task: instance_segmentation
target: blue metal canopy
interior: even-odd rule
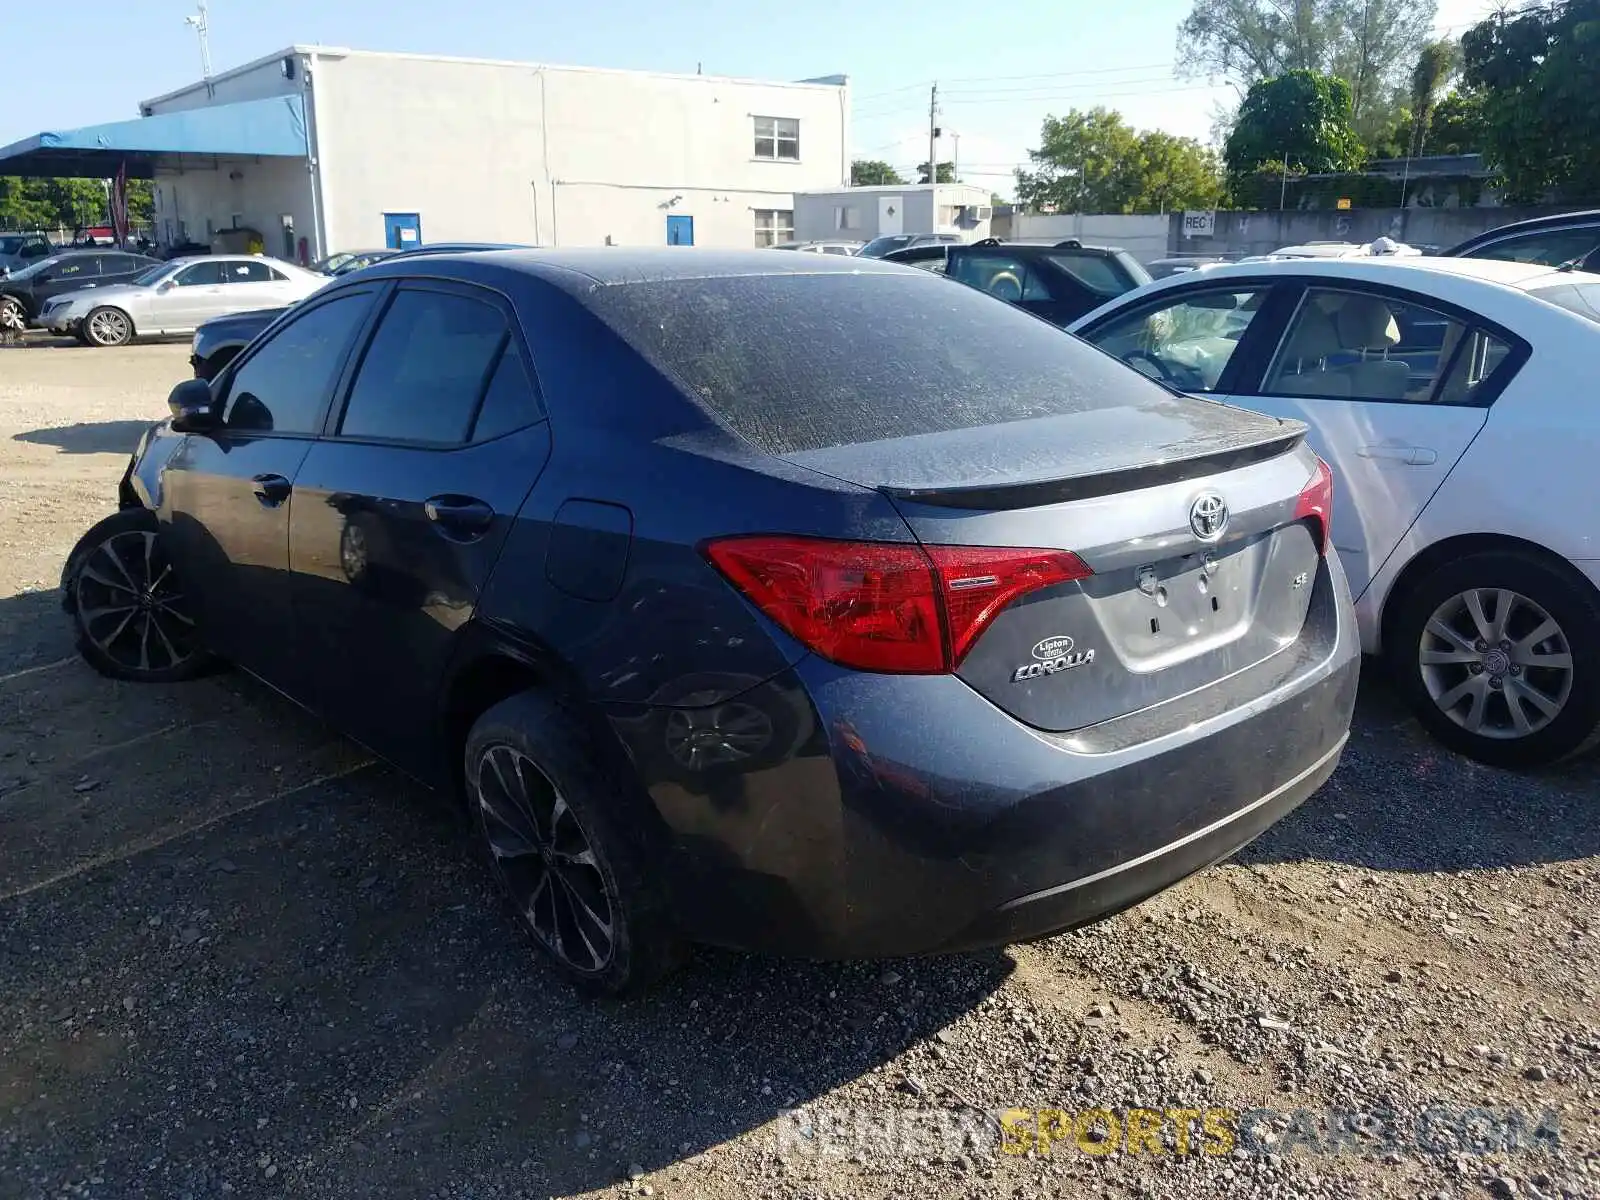
[[[299,94],[215,105],[142,118],[39,134],[0,148],[0,176],[108,178],[125,163],[129,177],[151,177],[158,165],[194,166],[193,158],[305,157],[308,153],[304,103]]]

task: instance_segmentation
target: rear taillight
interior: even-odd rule
[[[1319,525],[1315,532],[1319,553],[1324,556],[1331,539],[1331,522],[1333,495],[1333,478],[1331,469],[1325,461],[1318,457],[1315,471],[1299,495],[1294,514],[1295,521],[1314,517]]]
[[[704,550],[713,565],[766,615],[814,653],[845,666],[875,672],[933,674],[952,671],[999,612],[1020,597],[1038,589],[1088,577],[1093,572],[1074,554],[1060,550],[938,546],[844,541],[788,535],[753,535],[714,540]]]

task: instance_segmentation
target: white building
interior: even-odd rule
[[[228,227],[259,230],[269,254],[316,258],[332,251],[450,241],[518,242],[549,245],[685,243],[744,248],[792,237],[795,193],[848,181],[849,90],[844,76],[783,83],[297,46],[141,104],[142,119],[37,136],[0,149],[0,173],[114,175],[120,162],[134,175],[155,178],[157,240],[208,242]]]
[[[865,241],[887,234],[957,234],[964,242],[989,237],[992,216],[991,193],[982,187],[958,183],[825,188],[797,194],[794,201],[795,239],[800,240],[847,239]]]

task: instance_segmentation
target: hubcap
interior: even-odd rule
[[[532,760],[508,745],[495,745],[486,750],[478,762],[477,783],[480,817],[499,879],[536,938],[549,951],[578,972],[595,974],[611,963],[615,950],[614,911],[610,890],[585,830],[559,791]]]
[[[109,343],[119,343],[126,338],[129,326],[126,319],[119,313],[112,311],[102,311],[94,314],[90,322],[90,334],[98,341]]]
[[[77,616],[86,635],[109,658],[126,669],[149,672],[170,670],[192,657],[196,649],[195,626],[154,532],[131,531],[108,538],[89,554],[76,579]]]
[[[763,751],[773,738],[772,721],[760,710],[747,704],[733,703],[706,709],[675,709],[668,715],[665,736],[668,751],[682,767],[699,770],[741,761]]]
[[[15,331],[21,331],[24,327],[21,308],[15,299],[11,298],[0,299],[0,329],[9,329]]]
[[[1441,603],[1427,623],[1419,645],[1419,664],[1424,685],[1438,708],[1469,733],[1496,739],[1520,739],[1545,728],[1560,714],[1571,695],[1573,680],[1572,650],[1559,624],[1540,605],[1510,589],[1471,589]]]

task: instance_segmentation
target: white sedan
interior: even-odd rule
[[[252,310],[281,307],[302,300],[330,282],[330,278],[282,261],[252,255],[210,255],[176,259],[153,267],[126,284],[63,294],[45,305],[36,322],[52,332],[72,334],[88,344],[104,347],[124,345],[138,337],[192,333],[201,324],[215,317]]]
[[[1120,297],[1073,323],[1071,331],[1177,389],[1309,424],[1309,442],[1335,470],[1333,536],[1356,599],[1365,650],[1383,656],[1419,718],[1441,742],[1484,762],[1512,767],[1548,762],[1586,748],[1600,738],[1600,410],[1600,276],[1489,260],[1371,257],[1236,264],[1164,280]]]

